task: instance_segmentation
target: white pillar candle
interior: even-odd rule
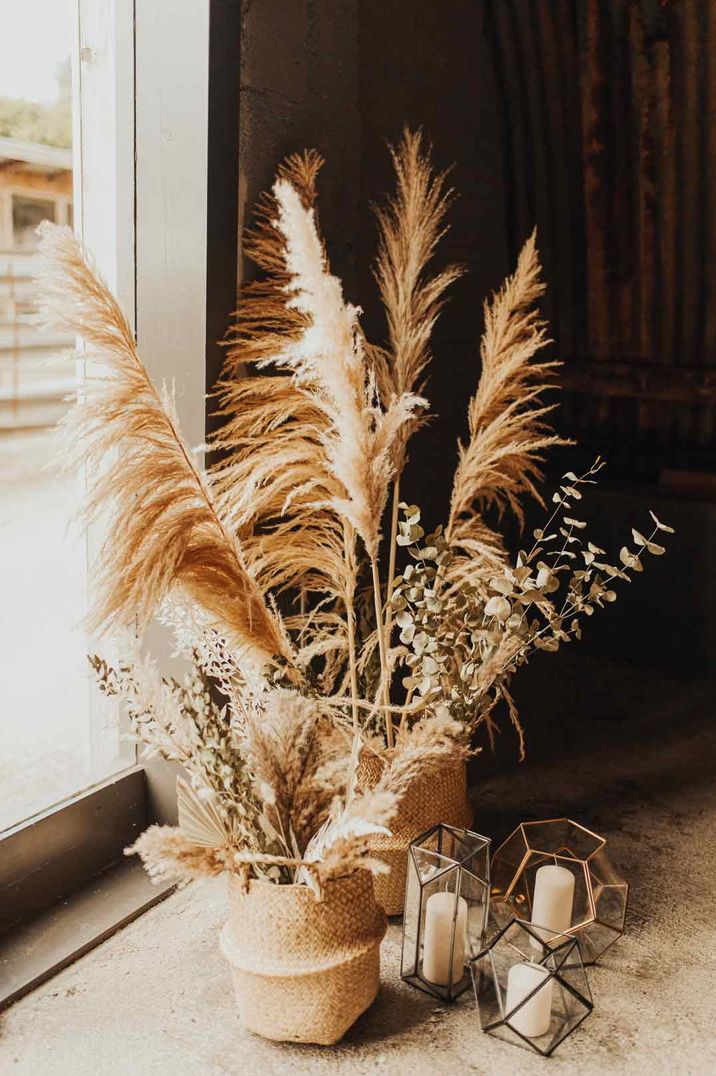
[[[547,929],[539,932],[543,940],[548,940],[551,935],[564,933],[571,927],[575,881],[574,875],[566,868],[556,864],[547,864],[536,870],[531,921],[533,925]],[[533,938],[532,943],[538,949],[539,944]]]
[[[505,1008],[508,1014],[543,982],[544,984],[520,1009],[507,1019],[507,1024],[523,1035],[529,1037],[538,1037],[548,1032],[551,1020],[553,980],[548,980],[549,971],[541,965],[526,963],[520,963],[511,967],[508,974],[507,993]]]
[[[425,979],[434,984],[447,986],[449,982],[451,945],[452,940],[452,984],[458,983],[463,976],[465,960],[467,915],[467,904],[465,899],[449,892],[436,892],[429,897],[425,906],[425,923],[424,927],[422,972]]]

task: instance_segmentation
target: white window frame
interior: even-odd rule
[[[174,392],[180,427],[190,447],[204,445],[205,433],[206,278],[209,0],[178,3],[174,0],[77,0],[79,72],[76,80],[75,143],[79,148],[75,176],[75,227],[131,322],[145,364],[157,384],[166,383]],[[100,761],[110,745],[103,741],[97,688],[88,677],[93,759]],[[170,649],[162,632],[149,631],[149,646],[166,665]],[[88,566],[95,560],[97,542],[91,531],[88,536]]]

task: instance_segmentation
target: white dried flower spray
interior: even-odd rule
[[[329,425],[323,441],[331,469],[346,493],[331,500],[338,515],[347,520],[363,541],[371,560],[377,556],[380,537],[380,525],[394,468],[390,452],[401,428],[425,402],[413,393],[404,393],[394,399],[385,412],[378,405],[374,380],[367,365],[358,323],[359,309],[344,301],[341,282],[330,273],[316,224],[314,208],[305,208],[297,191],[288,181],[279,180],[273,188],[278,208],[277,226],[286,241],[286,268],[291,282],[287,290],[287,304],[306,316],[306,326],[296,339],[288,341],[285,352],[265,361],[292,369],[297,381],[325,412]]]

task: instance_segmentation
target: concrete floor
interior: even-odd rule
[[[217,932],[224,916],[224,882],[194,885],[173,896],[10,1009],[0,1021],[0,1071],[18,1076],[153,1076],[244,1076],[301,1073],[457,1074],[463,1071],[496,1076],[538,1073],[601,1074],[708,1074],[716,1072],[716,840],[716,727],[712,719],[711,687],[631,675],[615,695],[619,675],[601,667],[590,682],[589,698],[601,712],[588,717],[588,737],[574,731],[574,722],[536,722],[529,761],[495,772],[496,763],[486,760],[475,769],[476,828],[500,838],[519,819],[568,813],[608,835],[611,852],[633,886],[626,934],[590,973],[596,1011],[547,1061],[482,1034],[469,996],[449,1009],[398,980],[399,927],[391,926],[383,951],[383,986],[377,1002],[335,1049],[270,1044],[243,1032],[235,1008],[228,971],[218,952]],[[620,721],[619,707],[636,714],[631,721]],[[555,762],[554,743],[559,737],[560,759]],[[559,666],[562,688],[569,673]]]

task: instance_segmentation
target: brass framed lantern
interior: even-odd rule
[[[522,823],[494,853],[491,871],[491,911],[498,927],[502,927],[514,917],[547,931],[569,934],[579,938],[584,964],[592,964],[623,933],[628,897],[628,884],[614,867],[606,853],[606,839],[568,818]]]

